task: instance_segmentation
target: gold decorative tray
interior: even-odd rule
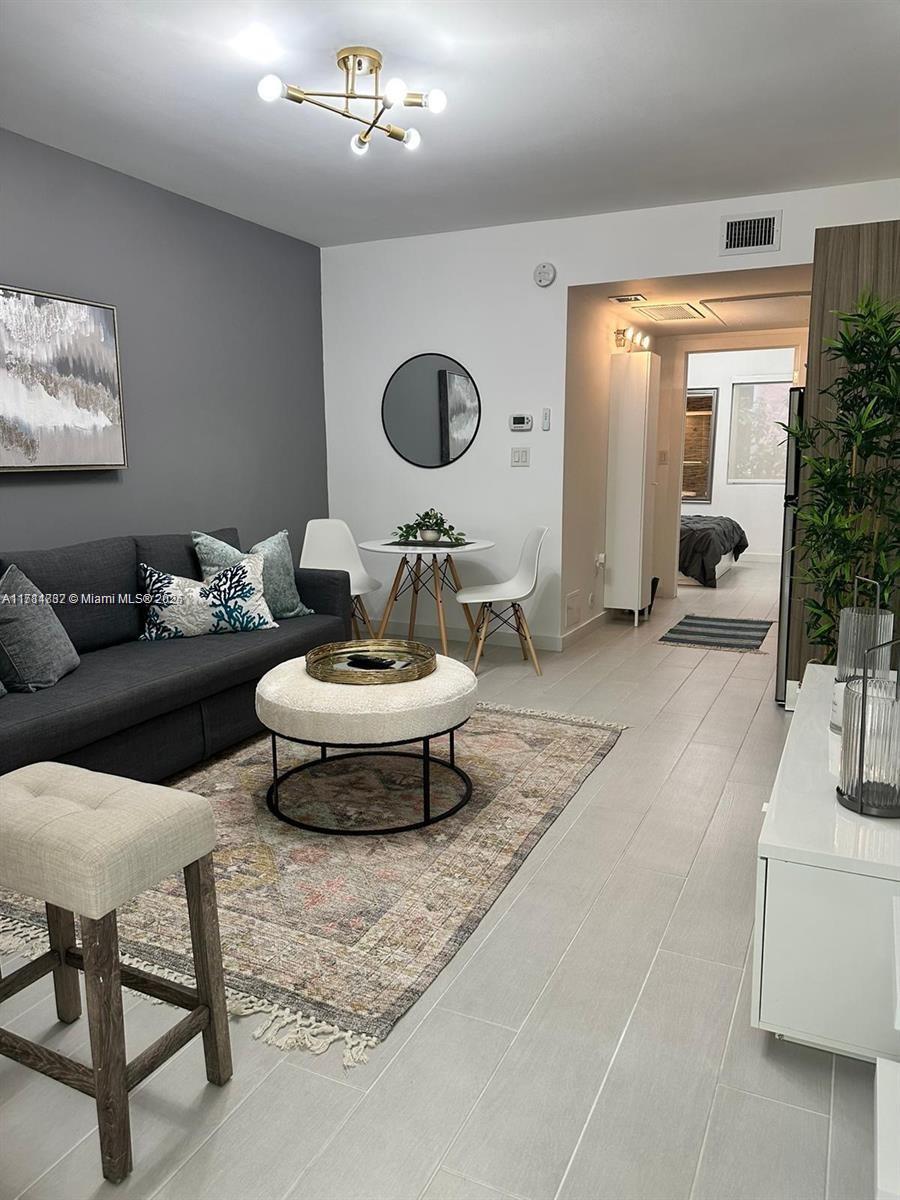
[[[311,650],[306,657],[306,670],[312,677],[325,682],[350,685],[375,685],[407,682],[423,678],[436,669],[436,651],[422,643],[401,639],[368,639],[325,644]]]

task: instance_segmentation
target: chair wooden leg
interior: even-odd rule
[[[207,1079],[220,1086],[230,1079],[233,1072],[222,962],[212,854],[209,854],[185,867],[184,871],[198,998],[210,1011],[210,1021],[203,1034]]]
[[[473,623],[466,649],[463,662],[468,662],[478,635],[485,606],[482,603],[479,607],[477,615]]]
[[[408,639],[413,641],[415,630],[418,599],[418,594],[421,586],[422,564],[422,555],[417,555],[413,569],[412,576],[412,591],[410,603],[410,611],[408,631]]]
[[[527,661],[528,655],[526,643],[522,627],[521,618],[521,610],[519,604],[513,603],[512,606],[516,629],[522,653],[523,660]]]
[[[401,585],[404,571],[407,565],[407,557],[403,556],[400,560],[386,603],[381,620],[378,633],[378,638],[384,638],[396,599],[397,593]]]
[[[126,1066],[126,1055],[116,920],[114,911],[97,920],[81,918],[87,1006],[103,1176],[111,1182],[121,1182],[132,1170],[132,1158]]]
[[[359,615],[361,617],[369,638],[374,638],[375,634],[372,625],[363,597],[361,596],[356,598]]]
[[[486,640],[492,615],[492,605],[489,603],[482,606],[481,622],[479,628],[478,638],[474,662],[472,667],[473,673],[477,674],[478,667],[483,653]]]
[[[360,640],[360,631],[357,613],[357,605],[355,597],[352,602],[351,615],[351,632],[354,640]]]
[[[525,615],[521,605],[516,605],[518,612],[518,622],[524,636],[525,640],[533,666],[537,674],[541,676],[542,672]]]
[[[65,952],[76,948],[75,918],[72,912],[47,903],[46,910],[50,949],[60,954],[60,964],[52,970],[57,1014],[60,1021],[71,1024],[82,1015],[82,1004],[78,969],[65,963]]]

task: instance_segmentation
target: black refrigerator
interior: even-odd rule
[[[778,704],[784,705],[786,699],[790,604],[794,569],[794,549],[796,530],[796,518],[794,506],[799,496],[800,459],[794,439],[788,438],[786,465],[786,488],[784,502],[780,591],[775,699]],[[789,413],[788,422],[792,427],[802,420],[805,389],[801,387],[791,387],[789,394]]]

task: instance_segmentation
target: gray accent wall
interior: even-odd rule
[[[123,471],[0,473],[0,547],[41,548],[116,534],[181,531],[237,525],[244,546],[286,526],[297,556],[307,519],[327,515],[319,249],[36,142],[0,129],[0,283],[110,304],[116,306],[129,466]]]

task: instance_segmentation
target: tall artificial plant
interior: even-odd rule
[[[805,600],[807,637],[812,644],[824,648],[826,662],[835,662],[840,608],[852,603],[854,575],[864,575],[882,584],[884,602],[890,605],[900,577],[900,303],[862,294],[853,312],[836,314],[841,324],[838,337],[825,343],[825,355],[839,365],[835,381],[822,392],[832,399],[833,415],[811,416],[786,430],[796,443],[805,470],[806,486],[797,510],[800,579],[812,586],[813,594]]]

